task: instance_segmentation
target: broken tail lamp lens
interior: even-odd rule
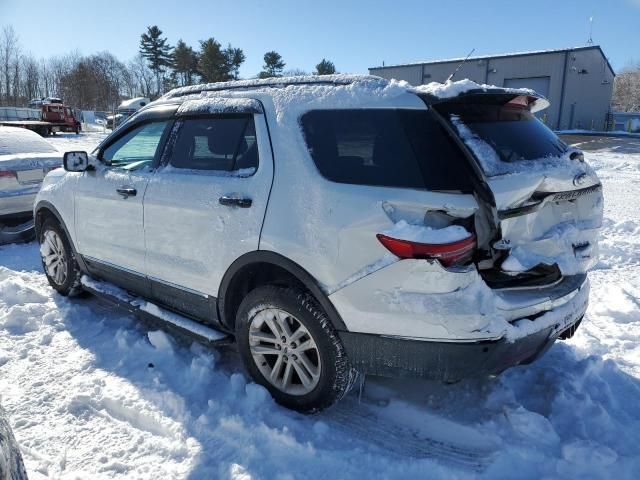
[[[476,238],[474,234],[464,239],[455,242],[440,244],[428,244],[393,238],[382,234],[377,234],[377,238],[384,247],[399,258],[404,259],[434,259],[439,261],[443,266],[448,267],[468,263],[472,259],[476,246]]]

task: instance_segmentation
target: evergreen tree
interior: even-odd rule
[[[280,54],[274,51],[270,51],[264,54],[264,60],[263,71],[260,72],[259,77],[262,78],[274,77],[281,76],[284,68],[285,64]]]
[[[227,48],[223,52],[227,60],[228,73],[231,79],[239,79],[239,69],[241,65],[245,61],[246,57],[242,49],[233,47],[229,44]]]
[[[197,66],[198,60],[196,52],[182,40],[179,40],[176,45],[173,51],[172,58],[173,67],[174,71],[178,77],[179,82],[182,86],[192,84],[194,75],[197,74],[198,64]]]
[[[200,42],[200,51],[198,57],[198,72],[201,77],[203,82],[217,82],[226,81],[231,78],[230,69],[227,54],[221,47],[220,43],[212,37]]]
[[[140,46],[140,52],[147,61],[150,69],[154,72],[156,78],[157,90],[158,95],[162,92],[162,83],[161,78],[166,68],[171,65],[171,48],[166,39],[162,37],[162,32],[156,25],[147,27],[147,32],[141,35]]]
[[[320,63],[316,65],[314,74],[319,75],[327,75],[336,73],[336,69],[334,63],[328,60],[323,58]]]

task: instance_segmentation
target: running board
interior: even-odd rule
[[[84,290],[125,310],[155,327],[161,328],[173,333],[191,338],[201,343],[211,346],[227,345],[233,342],[233,336],[158,306],[148,301],[130,294],[126,291],[110,283],[96,280],[84,274],[81,278],[81,285]]]

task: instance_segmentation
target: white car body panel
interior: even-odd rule
[[[266,96],[262,100],[268,113],[275,158],[276,173],[262,233],[260,248],[278,253],[294,261],[311,274],[326,292],[333,292],[353,281],[376,265],[387,252],[375,235],[389,228],[401,218],[415,221],[423,218],[427,210],[446,210],[451,216],[470,217],[478,207],[473,195],[433,192],[421,190],[335,183],[325,179],[317,169],[305,143],[299,123],[300,116],[310,110],[328,107],[326,97],[312,98],[290,109],[288,104],[279,105],[280,99]],[[341,102],[336,108],[399,108],[426,109],[425,103],[413,94],[404,93],[388,97],[349,98]],[[332,87],[325,87],[329,92]]]
[[[510,218],[502,219],[500,223],[504,245],[511,249],[525,269],[534,265],[527,265],[526,261],[534,262],[545,261],[558,264],[563,274],[568,275],[588,272],[597,262],[599,232],[602,222],[604,201],[598,178],[588,165],[583,164],[581,184],[575,185],[573,172],[556,171],[546,175],[530,174],[507,175],[488,179],[499,209],[504,210],[520,206],[531,198],[534,193],[560,193],[546,197],[537,210]],[[588,193],[575,197],[570,192],[584,188]]]
[[[224,274],[231,263],[243,254],[258,249],[261,231],[273,175],[273,160],[269,144],[267,127],[263,115],[254,115],[258,145],[259,163],[257,171],[252,175],[239,175],[233,172],[199,171],[176,168],[169,166],[158,169],[150,180],[144,199],[145,235],[147,252],[145,272],[151,279],[157,279],[214,297],[218,295],[218,288]],[[251,208],[232,207],[221,205],[218,200],[223,196],[229,196],[252,199]]]
[[[77,183],[75,190],[75,244],[78,252],[85,256],[140,274],[144,274],[145,266],[145,252],[143,216],[143,201],[145,190],[152,174],[149,170],[129,171],[119,168],[108,168],[98,164],[95,170],[83,172]],[[124,197],[115,190],[121,187],[133,187],[138,191],[135,196]]]
[[[473,195],[409,189],[335,183],[322,177],[309,152],[299,123],[301,115],[310,110],[328,108],[428,108],[419,97],[396,86],[377,96],[346,87],[324,86],[256,89],[224,94],[228,97],[257,99],[264,105],[264,115],[255,115],[260,157],[259,169],[250,177],[184,171],[174,168],[160,168],[155,172],[86,172],[82,175],[95,179],[86,183],[75,173],[48,177],[38,199],[49,200],[59,211],[80,253],[182,288],[210,296],[217,296],[222,277],[230,265],[244,253],[259,250],[276,252],[306,270],[332,302],[349,331],[450,342],[466,342],[496,339],[506,334],[508,322],[556,308],[576,312],[583,307],[586,285],[581,294],[562,294],[555,286],[543,293],[540,288],[530,288],[531,295],[490,289],[475,268],[446,269],[436,261],[395,258],[375,237],[401,220],[422,225],[428,212],[437,211],[462,219],[471,217],[480,208]],[[602,191],[570,201],[549,201],[537,212],[501,220],[502,237],[509,249],[524,248],[527,254],[547,258],[568,257],[563,273],[570,275],[586,272],[596,260],[598,230],[602,216]],[[487,179],[499,211],[522,206],[534,192],[574,191],[573,178],[536,174],[515,174]],[[248,196],[254,202],[250,209],[223,207],[218,202],[222,195]],[[114,190],[123,184],[137,187],[138,196],[123,199]],[[597,177],[586,169],[586,186],[598,184]],[[588,251],[572,249],[587,242],[594,248]],[[552,235],[558,225],[566,227],[557,238]]]

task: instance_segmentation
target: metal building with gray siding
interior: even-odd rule
[[[552,105],[539,115],[547,125],[556,130],[579,129],[602,130],[607,129],[608,114],[610,107],[615,73],[599,45],[592,45],[576,48],[470,57],[455,75],[455,80],[468,78],[478,83],[509,87],[524,87],[531,88],[546,96]],[[445,81],[464,59],[460,58],[370,68],[368,73],[389,79],[393,78],[407,81],[414,85]]]

